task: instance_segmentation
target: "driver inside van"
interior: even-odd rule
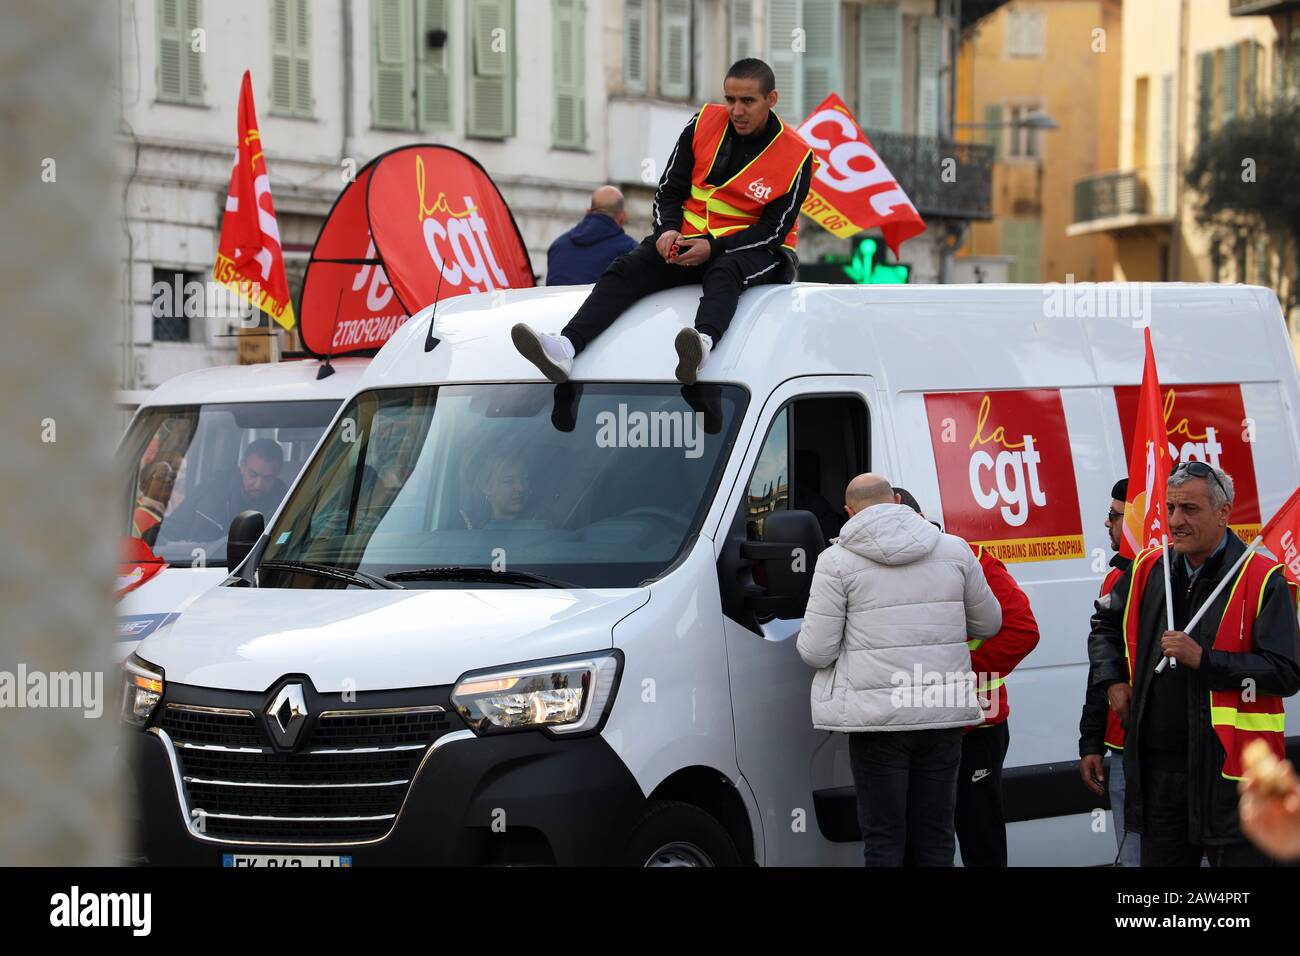
[[[228,472],[196,490],[191,503],[189,499],[167,523],[169,536],[179,540],[211,540],[225,535],[231,520],[244,510],[256,510],[269,518],[287,492],[287,486],[279,477],[284,461],[284,455],[280,445],[272,439],[264,438],[251,442],[244,451],[237,469]]]
[[[487,527],[498,522],[513,522],[543,517],[530,512],[533,496],[533,486],[530,467],[525,456],[514,452],[497,451],[490,454],[478,474],[477,486],[472,488],[466,502],[459,510],[467,528],[473,529]]]

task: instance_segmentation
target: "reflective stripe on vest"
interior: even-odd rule
[[[1229,779],[1240,780],[1244,770],[1241,756],[1246,746],[1255,740],[1263,740],[1278,759],[1285,758],[1284,707],[1282,698],[1272,695],[1256,694],[1243,687],[1240,691],[1210,691],[1211,723],[1226,753],[1221,775]],[[1233,585],[1216,634],[1213,649],[1229,653],[1249,653],[1253,647],[1253,628],[1262,605],[1264,590],[1270,576],[1282,566],[1256,553],[1246,562]],[[1253,699],[1247,700],[1248,691]]]
[[[683,222],[695,231],[689,235],[708,234],[719,238],[757,223],[768,202],[791,192],[811,151],[807,144],[777,117],[778,129],[771,142],[749,163],[724,183],[712,187],[706,181],[730,124],[727,108],[718,104],[704,104],[697,117],[692,144],[695,161],[690,195],[683,204]],[[798,214],[781,244],[793,250],[797,246]],[[814,172],[820,162],[814,155],[813,166]]]

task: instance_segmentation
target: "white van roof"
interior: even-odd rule
[[[1277,298],[1266,288],[1239,285],[1148,283],[866,286],[795,283],[757,287],[744,293],[733,322],[702,370],[701,381],[738,381],[763,396],[783,380],[802,375],[874,374],[886,390],[1060,387],[1137,383],[1141,376],[1144,316],[1149,319],[1162,382],[1297,381]],[[442,341],[430,352],[424,350],[430,310],[423,310],[404,325],[376,356],[360,383],[365,388],[444,382],[545,380],[511,345],[509,327],[521,320],[542,331],[559,332],[587,296],[590,285],[497,291],[459,296],[438,304],[435,333]],[[671,341],[678,328],[693,323],[701,287],[685,286],[654,294],[633,305],[576,360],[575,380],[673,381],[676,355]],[[1108,317],[1090,317],[1102,309]]]
[[[335,374],[321,380],[316,378],[322,363],[313,359],[261,364],[210,367],[180,374],[163,382],[146,395],[141,403],[142,407],[276,401],[304,401],[316,399],[345,400],[356,391],[362,375],[372,359],[352,357],[332,359]]]

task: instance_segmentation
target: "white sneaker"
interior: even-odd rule
[[[524,323],[518,323],[512,327],[511,334],[512,341],[519,353],[538,368],[551,382],[559,384],[567,381],[572,369],[574,354],[573,346],[562,336],[536,332]]]
[[[700,371],[712,347],[712,341],[709,336],[701,333],[690,327],[680,329],[675,338],[674,343],[679,359],[675,374],[678,381],[686,385],[692,385],[696,383]]]

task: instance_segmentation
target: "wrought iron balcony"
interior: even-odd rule
[[[1290,9],[1300,8],[1300,0],[1229,0],[1229,14],[1235,16],[1264,15],[1283,12]]]
[[[968,220],[988,220],[992,218],[992,188],[993,148],[989,145],[957,142],[897,133],[874,132],[869,134],[872,144],[922,216]],[[955,160],[951,176],[945,174],[947,160]]]
[[[1082,233],[1168,223],[1171,219],[1173,183],[1164,166],[1150,169],[1138,169],[1111,171],[1086,177],[1076,182],[1074,189],[1074,207],[1073,222],[1066,234],[1075,235]]]

